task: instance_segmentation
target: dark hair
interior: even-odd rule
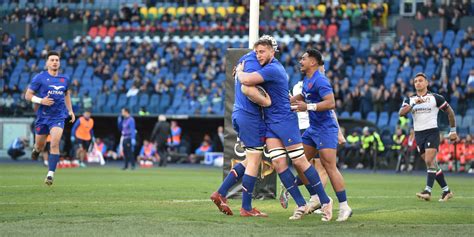
[[[322,55],[319,50],[312,48],[310,49],[309,49],[305,52],[309,55],[308,56],[313,58],[316,59],[317,62],[319,66],[325,65],[324,64],[324,63],[322,59]]]
[[[127,111],[125,112],[130,113],[129,109],[127,107],[123,107],[122,110]]]
[[[48,51],[47,55],[46,60],[48,60],[50,56],[56,56],[60,57],[60,56],[59,52],[55,51]]]
[[[418,73],[413,77],[415,78],[420,76],[424,78],[426,80],[428,80],[428,77],[426,76],[427,75],[421,72],[420,72]]]
[[[254,48],[260,45],[267,46],[273,49],[273,45],[271,40],[265,39],[260,39],[254,43]]]

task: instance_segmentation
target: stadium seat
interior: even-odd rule
[[[464,127],[474,127],[474,116],[470,115],[465,115],[462,120],[463,121],[459,120],[455,120],[459,123],[460,121],[461,126]]]
[[[350,116],[350,115],[348,111],[343,111],[339,117],[342,118],[346,119],[351,117]]]
[[[158,107],[158,113],[165,113],[170,104],[170,95],[166,93],[165,93],[161,95],[161,98]]]
[[[382,127],[390,125],[389,124],[389,119],[388,112],[381,112],[378,119],[377,124],[378,127]]]
[[[357,112],[353,112],[351,116],[353,119],[359,119],[360,121],[361,117],[362,117],[360,112],[356,111]]]
[[[377,116],[376,112],[372,111],[367,114],[367,119],[365,119],[375,124],[377,124]]]

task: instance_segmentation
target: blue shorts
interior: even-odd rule
[[[237,134],[241,142],[247,147],[260,147],[264,146],[265,142],[265,138],[266,126],[261,116],[252,114],[244,111],[239,110],[232,113],[232,121],[233,127]]]
[[[314,129],[310,127],[305,132],[302,137],[303,143],[310,146],[314,147],[319,150],[324,149],[337,149],[338,145],[338,131],[327,131],[321,132]]]
[[[64,129],[64,119],[56,119],[38,118],[35,123],[35,134],[40,135],[48,135],[50,134],[50,130],[54,127],[59,127],[62,129]]]
[[[295,119],[291,119],[283,121],[276,123],[269,123],[267,124],[267,128],[266,137],[269,138],[276,138],[280,139],[284,146],[286,147],[297,144],[302,142],[300,131],[298,125],[298,121],[295,115]]]

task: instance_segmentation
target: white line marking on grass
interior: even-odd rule
[[[69,205],[74,204],[109,204],[113,203],[114,204],[138,204],[142,203],[153,204],[162,204],[185,203],[193,203],[208,202],[212,202],[208,199],[196,199],[182,200],[177,199],[173,200],[154,200],[132,201],[76,201],[78,200],[72,201],[61,201],[48,203],[46,202],[0,202],[0,205],[36,205],[49,204],[47,205],[54,204],[64,204]],[[414,196],[350,196],[347,198],[360,199],[403,199],[407,198],[410,199],[414,199]],[[454,199],[474,199],[474,196],[455,196]]]

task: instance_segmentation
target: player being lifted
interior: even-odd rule
[[[60,140],[63,132],[65,119],[69,116],[71,117],[70,123],[74,123],[75,117],[71,103],[70,94],[68,90],[69,78],[65,75],[59,74],[60,62],[60,57],[58,52],[53,51],[49,51],[46,60],[46,64],[47,70],[38,74],[33,78],[25,95],[25,99],[34,103],[39,104],[35,126],[35,144],[32,153],[32,159],[36,160],[39,155],[45,147],[47,136],[51,134],[50,152],[48,160],[48,172],[44,183],[49,186],[53,184],[54,173],[58,162],[60,153],[59,148]]]
[[[211,195],[211,200],[216,204],[220,211],[228,215],[233,215],[232,211],[228,205],[226,197],[229,189],[242,178],[242,206],[240,210],[240,216],[246,216],[265,217],[268,215],[252,207],[252,194],[257,178],[259,165],[261,161],[263,150],[265,135],[265,124],[263,120],[260,106],[269,106],[271,103],[270,97],[260,95],[256,88],[244,86],[236,79],[235,82],[235,100],[232,115],[232,123],[238,137],[243,144],[245,149],[246,159],[234,166],[225,179],[218,190]],[[242,57],[239,62],[247,61],[246,66],[243,70],[250,73],[260,70],[261,66],[258,61],[255,52],[251,51]],[[249,100],[243,92],[250,96],[253,100]]]
[[[428,92],[428,80],[425,74],[419,73],[414,76],[414,85],[416,90],[416,94],[410,97],[405,99],[399,112],[399,116],[404,116],[410,112],[413,114],[413,123],[415,134],[415,138],[418,150],[427,167],[427,181],[425,189],[421,192],[415,194],[419,198],[428,201],[431,199],[432,188],[435,179],[441,187],[443,192],[439,201],[446,201],[453,197],[453,195],[448,186],[443,173],[436,161],[436,156],[440,142],[440,133],[437,122],[439,109],[448,113],[450,128],[449,137],[451,141],[456,141],[457,137],[455,115],[453,110],[443,96],[434,93]]]
[[[305,175],[311,185],[316,189],[320,199],[323,204],[322,208],[323,212],[323,221],[329,221],[332,217],[332,201],[326,194],[322,185],[318,174],[314,167],[308,162],[305,156],[300,133],[298,127],[298,122],[296,114],[290,110],[290,103],[288,93],[288,79],[285,70],[279,61],[274,58],[275,50],[271,39],[261,38],[254,45],[258,61],[263,67],[262,69],[252,73],[244,72],[245,62],[242,63],[236,68],[238,80],[244,85],[251,86],[263,83],[262,85],[268,93],[272,99],[271,106],[264,109],[264,118],[266,126],[266,143],[269,154],[275,169],[279,175],[280,179],[298,205],[290,219],[301,219],[308,210],[304,199],[295,183],[295,177],[288,167],[286,158],[287,154],[292,160],[293,164],[297,170]]]

